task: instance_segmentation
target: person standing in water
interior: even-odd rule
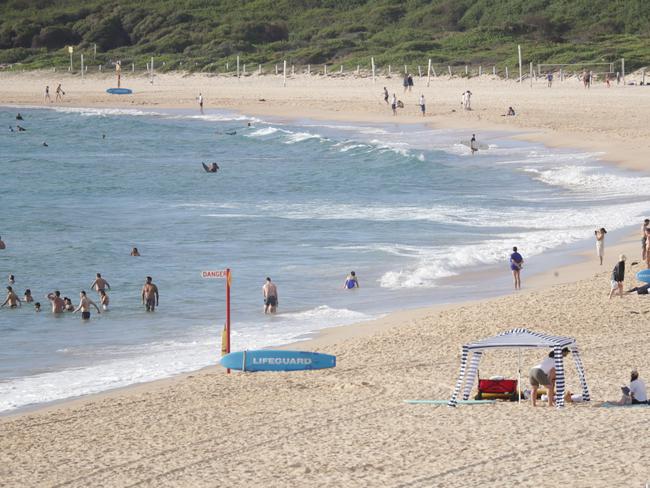
[[[521,289],[521,282],[520,273],[523,266],[524,259],[518,251],[517,247],[515,246],[511,255],[510,256],[510,267],[513,274],[515,290]]]
[[[60,290],[53,291],[55,292],[47,294],[47,298],[50,302],[52,306],[52,313],[62,313],[65,308],[65,302],[60,296]]]
[[[157,286],[152,282],[152,277],[148,276],[147,275],[145,284],[142,289],[141,296],[142,300],[142,304],[144,304],[147,312],[155,312],[155,307],[159,305],[159,294]]]
[[[606,232],[605,228],[601,228],[595,231],[596,244],[597,254],[600,261],[600,265],[602,265],[604,256],[604,240]]]
[[[102,290],[99,292],[100,296],[100,302],[103,310],[106,311],[108,310],[109,301],[109,297],[106,292],[107,291]]]
[[[199,95],[197,98],[199,105],[200,109],[200,113],[203,114],[203,102],[204,102],[203,98],[202,93],[199,93]]]
[[[472,134],[472,138],[470,140],[470,147],[472,155],[476,152],[478,151],[478,144],[476,139],[475,134]]]
[[[263,287],[264,309],[264,314],[272,313],[276,313],[279,302],[278,297],[278,293],[276,285],[272,282],[270,277],[266,277],[266,282]]]
[[[131,250],[130,256],[134,256],[139,257],[140,255],[140,254],[137,247],[133,247],[132,252]]]
[[[7,286],[7,295],[6,299],[2,305],[0,305],[0,308],[2,308],[9,303],[9,307],[12,308],[21,307],[22,305],[21,301],[14,291],[11,286]]]
[[[355,271],[351,271],[349,275],[348,275],[344,284],[344,288],[347,289],[359,288],[360,286]]]
[[[108,282],[104,279],[102,278],[101,273],[96,273],[96,278],[92,284],[91,284],[90,288],[93,289],[98,293],[100,293],[106,289],[110,290],[110,286]]]
[[[6,245],[3,240],[2,242],[1,235],[0,238],[0,250],[2,250],[6,249]]]
[[[83,320],[89,320],[91,316],[90,309],[90,305],[94,306],[98,314],[102,313],[99,308],[92,300],[88,298],[85,291],[80,291],[80,301],[79,306],[72,313],[76,313],[81,310],[82,316],[81,314]]]

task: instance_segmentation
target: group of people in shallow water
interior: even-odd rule
[[[107,292],[111,290],[110,283],[97,272],[95,279],[89,287],[98,294],[100,307],[91,299],[83,289],[79,294],[79,305],[75,308],[70,298],[61,296],[61,292],[56,290],[45,295],[51,306],[51,311],[56,314],[67,312],[75,313],[80,312],[82,319],[87,320],[91,318],[91,308],[95,309],[98,314],[109,309],[110,298]],[[0,307],[19,308],[23,303],[33,303],[35,312],[41,312],[41,303],[34,300],[31,289],[26,289],[22,301],[14,290],[15,276],[9,274],[6,299]],[[159,296],[158,287],[153,283],[152,277],[147,276],[141,292],[141,300],[147,312],[153,312],[159,303]],[[137,248],[133,248],[131,256],[140,256]]]

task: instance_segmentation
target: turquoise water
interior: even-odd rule
[[[491,148],[474,156],[459,141],[469,135],[451,131],[435,131],[422,126],[328,124],[306,120],[287,123],[216,112],[200,116],[183,112],[150,113],[126,110],[74,109],[49,110],[21,108],[27,133],[0,131],[0,192],[3,211],[0,234],[9,247],[0,253],[0,280],[14,273],[19,294],[29,287],[44,309],[39,315],[29,306],[0,313],[0,411],[155,379],[216,363],[225,310],[223,281],[201,279],[201,270],[233,268],[233,350],[285,343],[325,327],[366,320],[395,309],[499,293],[511,287],[506,260],[510,247],[518,245],[530,265],[542,267],[537,256],[589,239],[595,226],[616,229],[636,223],[647,206],[648,178],[600,166],[594,154],[548,150],[541,146],[513,142],[494,134],[478,136]],[[79,290],[87,289],[98,271],[111,283],[111,310],[84,323],[75,315],[51,316],[45,294],[57,288],[77,305]],[[261,287],[267,275],[280,287],[279,315],[263,316]],[[153,315],[143,311],[139,292],[148,274],[160,288],[160,307]],[[465,283],[449,279],[463,272],[498,265],[501,270],[490,283]],[[362,287],[349,293],[341,288],[348,271],[356,270]],[[221,169],[217,175],[204,173],[199,163],[218,160]],[[15,124],[15,108],[0,108],[5,127]],[[139,247],[141,258],[128,256],[133,245]]]

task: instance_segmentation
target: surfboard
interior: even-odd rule
[[[251,350],[231,353],[221,358],[220,363],[223,367],[236,370],[249,371],[292,371],[322,369],[335,367],[336,363],[336,357],[332,355],[327,354],[303,351],[279,350]]]
[[[110,94],[121,95],[132,94],[132,90],[127,88],[110,88],[105,91]]]
[[[647,283],[650,283],[650,269],[645,269],[638,272],[637,272],[636,276],[637,280]]]
[[[477,150],[485,150],[490,149],[488,145],[482,143],[474,144],[473,148],[470,140],[461,140],[460,143],[465,146],[472,149]]]

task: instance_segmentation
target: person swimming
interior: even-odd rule
[[[16,116],[16,120],[24,120],[21,114],[19,112]]]
[[[202,165],[205,171],[209,173],[218,173],[216,172],[220,169],[217,163],[215,162],[213,163],[211,163],[210,166],[209,166],[204,163],[202,163]]]
[[[22,132],[28,130],[19,125],[18,125],[16,126],[19,132]]]

